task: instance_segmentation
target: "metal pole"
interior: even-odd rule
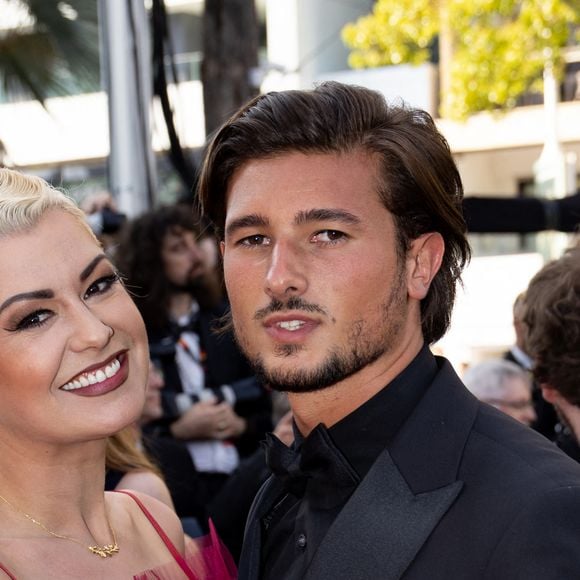
[[[558,128],[558,84],[554,74],[552,62],[547,60],[544,70],[544,107],[546,128],[544,145],[540,156],[534,164],[534,174],[536,195],[541,198],[552,199],[562,198],[568,194],[569,184],[567,184],[566,157],[560,143]],[[568,236],[560,233],[547,232],[539,235],[537,245],[546,260],[559,257],[568,244]]]
[[[151,143],[150,120],[152,95],[150,37],[145,8],[142,0],[99,0],[102,54],[101,58],[104,83],[108,94],[110,146],[109,167],[109,188],[118,205],[120,211],[132,218],[153,206],[156,184],[156,173]]]

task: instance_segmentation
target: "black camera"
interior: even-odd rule
[[[103,234],[115,234],[121,229],[127,218],[125,214],[116,212],[105,206],[101,211],[88,215],[87,220],[92,230],[97,236]]]

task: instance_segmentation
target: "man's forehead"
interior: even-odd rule
[[[262,212],[269,213],[273,208],[273,204],[297,215],[297,222],[301,219],[298,214],[303,215],[318,211],[334,211],[334,207],[346,210],[357,205],[365,190],[370,192],[382,205],[380,193],[381,188],[380,167],[375,156],[361,149],[347,152],[310,152],[306,153],[294,151],[271,157],[248,160],[235,170],[228,182],[224,200],[225,221],[232,219],[233,212],[249,213],[260,207]]]

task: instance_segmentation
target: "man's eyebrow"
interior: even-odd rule
[[[50,299],[54,297],[54,291],[47,289],[43,289],[34,291],[21,293],[12,296],[4,301],[0,306],[0,313],[12,304],[17,302],[30,300],[43,299]]]
[[[265,217],[258,214],[249,214],[235,219],[227,225],[225,232],[226,236],[231,236],[235,231],[243,228],[260,226],[261,227],[267,226],[269,224],[269,220]]]
[[[322,221],[335,221],[350,225],[357,225],[361,223],[361,219],[355,215],[345,210],[339,209],[329,209],[322,208],[318,209],[312,209],[298,212],[295,217],[294,221],[296,225],[301,225],[309,222]]]
[[[83,269],[79,276],[80,281],[83,282],[90,276],[100,261],[108,257],[104,254],[99,254]]]

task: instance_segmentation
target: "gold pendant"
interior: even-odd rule
[[[115,554],[119,552],[119,548],[116,543],[102,546],[89,546],[88,548],[90,552],[103,558],[111,557]]]

